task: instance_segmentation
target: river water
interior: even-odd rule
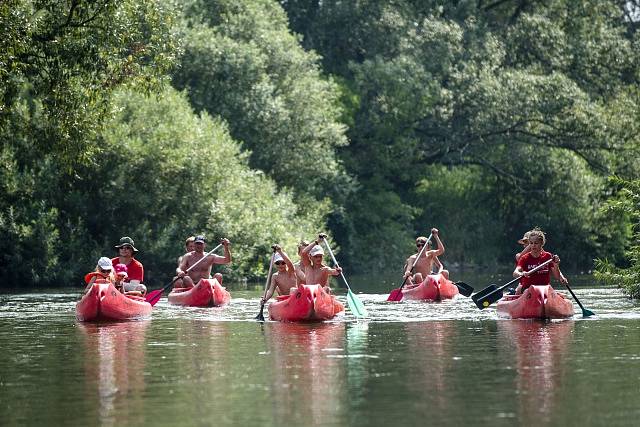
[[[356,277],[351,285],[370,313],[367,320],[356,320],[349,312],[330,322],[312,324],[256,323],[261,290],[230,286],[233,302],[225,308],[186,308],[170,306],[164,298],[156,305],[151,320],[102,324],[82,323],[75,321],[75,303],[81,295],[78,289],[1,294],[0,304],[0,425],[163,426],[485,426],[635,426],[640,418],[640,306],[615,289],[596,287],[586,278],[572,287],[584,305],[597,316],[583,319],[578,305],[574,319],[549,322],[498,319],[494,307],[480,311],[464,296],[443,303],[386,303],[389,283]],[[492,278],[476,279],[477,290],[487,285]],[[344,292],[336,291],[347,306]]]

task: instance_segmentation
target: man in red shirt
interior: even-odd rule
[[[120,238],[119,244],[115,246],[119,252],[119,256],[112,259],[112,265],[122,264],[126,265],[128,277],[125,280],[124,287],[125,291],[136,291],[140,292],[144,295],[146,292],[146,286],[142,284],[144,277],[144,269],[142,264],[134,258],[134,253],[138,252],[134,245],[133,239],[127,236]]]
[[[541,230],[535,229],[530,232],[528,237],[530,251],[519,258],[516,268],[513,273],[514,278],[522,277],[521,286],[517,293],[521,293],[527,288],[532,285],[549,285],[551,272],[561,283],[565,284],[569,282],[561,272],[558,265],[559,258],[542,249],[545,242],[545,238],[544,234]],[[541,264],[552,259],[552,262],[532,273],[528,273]]]

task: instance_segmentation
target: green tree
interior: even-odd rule
[[[607,257],[602,257],[596,260],[596,268],[595,277],[600,281],[606,284],[621,287],[630,298],[640,298],[640,180],[625,180],[615,177],[611,180],[617,191],[609,198],[603,209],[606,214],[616,219],[620,224],[624,224],[626,237],[629,243],[626,249],[624,262]]]
[[[301,206],[311,205],[327,196],[339,206],[349,193],[352,185],[334,151],[347,143],[344,125],[339,122],[340,111],[337,86],[323,75],[317,64],[318,56],[302,49],[297,38],[289,32],[286,15],[276,2],[267,0],[253,1],[222,0],[206,1],[193,0],[185,8],[185,52],[181,59],[181,66],[174,74],[174,83],[179,89],[187,88],[190,101],[197,111],[205,110],[213,116],[219,116],[227,122],[232,136],[251,152],[250,161],[252,167],[262,170],[280,185],[294,190]]]

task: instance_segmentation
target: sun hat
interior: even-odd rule
[[[275,263],[281,261],[283,261],[283,257],[278,253],[276,253],[274,254],[274,258],[273,262]]]
[[[107,257],[101,257],[98,261],[98,267],[102,269],[103,270],[112,270],[113,266],[111,261],[112,260]]]
[[[204,235],[199,235],[195,237],[194,242],[194,243],[203,242],[201,243],[206,243],[206,240]]]
[[[522,244],[528,243],[529,239],[529,237],[530,231],[526,231],[528,232],[525,232],[522,238],[517,241],[517,243]]]
[[[128,270],[127,266],[125,264],[119,263],[120,264],[116,264],[114,268],[116,274],[122,274],[126,276],[128,276],[127,272]]]
[[[324,252],[321,246],[317,245],[316,245],[311,249],[310,254],[310,256],[314,256],[320,254],[320,255],[324,255]]]
[[[120,244],[115,246],[115,248],[120,248],[124,246],[131,246],[134,252],[138,252],[134,245],[134,240],[127,236],[125,236],[120,239],[119,243]]]

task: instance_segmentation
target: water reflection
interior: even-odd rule
[[[144,377],[145,357],[145,336],[150,320],[143,321],[99,324],[91,323],[78,323],[78,328],[84,335],[84,346],[85,396],[93,396],[97,389],[98,400],[98,416],[100,425],[110,426],[122,423],[135,423],[136,416],[144,416],[140,410],[144,401],[145,381]]]
[[[268,350],[271,354],[272,374],[271,396],[276,407],[274,412],[277,425],[316,425],[339,424],[348,405],[345,394],[346,370],[344,354],[345,336],[345,323],[302,324],[294,323],[271,322],[264,326]]]
[[[556,322],[526,321],[518,320],[507,320],[497,322],[499,335],[504,341],[504,349],[508,351],[515,351],[516,387],[521,425],[541,425],[550,424],[555,410],[554,405],[558,391],[565,390],[564,384],[569,368],[566,359],[568,352],[568,348],[575,322],[571,320]]]
[[[454,369],[451,348],[456,338],[457,331],[454,324],[448,321],[436,321],[434,322],[410,322],[405,325],[407,340],[408,351],[411,359],[410,363],[414,369],[413,381],[409,383],[409,396],[424,395],[429,398],[428,413],[450,411],[449,392],[448,388],[449,384],[450,372]]]

